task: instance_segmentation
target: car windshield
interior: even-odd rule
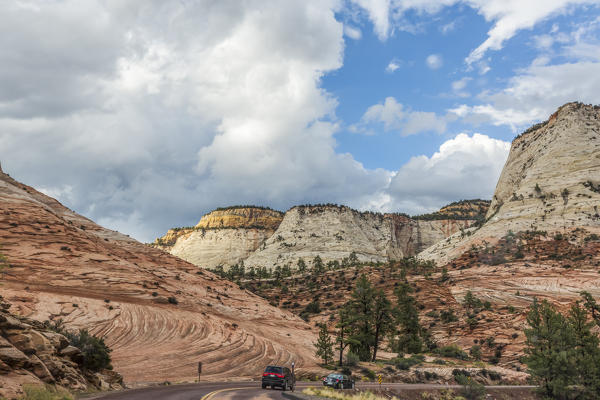
[[[265,373],[277,373],[281,374],[283,372],[283,368],[281,367],[271,366],[267,366]]]

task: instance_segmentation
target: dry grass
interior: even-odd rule
[[[302,393],[309,395],[323,397],[338,400],[390,400],[389,398],[378,396],[373,393],[368,391],[362,392],[353,392],[349,393],[342,391],[329,388],[317,388],[312,387],[305,389]],[[391,400],[398,400],[395,396]]]

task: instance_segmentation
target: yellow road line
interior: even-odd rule
[[[243,387],[241,388],[229,388],[217,390],[209,393],[205,395],[200,399],[203,400],[209,400],[215,395],[219,393],[230,391],[240,390],[243,389],[248,389],[252,387]]]

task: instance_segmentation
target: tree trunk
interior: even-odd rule
[[[373,356],[372,361],[374,362],[376,361],[377,349],[378,351],[379,333],[380,328],[377,324],[375,334],[375,339]]]

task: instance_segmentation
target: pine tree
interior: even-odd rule
[[[298,258],[297,264],[298,270],[300,273],[304,273],[305,272],[307,267],[306,264],[302,258],[300,258],[299,260]]]
[[[597,399],[600,395],[600,350],[598,337],[591,332],[594,323],[588,322],[588,315],[585,309],[577,302],[571,309],[567,321],[571,325],[574,336],[574,349],[576,361],[576,386],[578,394],[578,398],[585,399]]]
[[[351,299],[348,305],[350,312],[351,320],[350,351],[358,355],[361,361],[369,361],[371,358],[371,350],[374,344],[374,331],[372,322],[372,318],[374,306],[374,289],[364,273],[358,280],[355,288],[351,295]]]
[[[568,388],[576,382],[576,355],[574,351],[574,333],[572,328],[565,318],[559,313],[545,299],[541,304],[535,299],[526,318],[530,328],[525,330],[527,348],[525,350],[527,355],[526,360],[531,376],[540,385],[540,389],[545,396],[556,399],[567,399],[571,390]]]
[[[336,343],[338,344],[339,358],[339,365],[342,366],[343,362],[343,354],[347,346],[349,346],[352,340],[351,335],[352,330],[350,312],[348,305],[346,305],[340,309],[339,314],[339,321],[336,325],[337,330],[338,329],[336,337]]]
[[[329,365],[329,363],[333,358],[333,343],[330,337],[325,324],[321,324],[319,334],[318,341],[314,344],[316,348],[316,355],[322,359],[325,365]]]
[[[315,276],[324,272],[324,265],[322,260],[320,256],[318,255],[314,257],[313,263],[313,267],[312,271]]]
[[[393,325],[393,320],[391,303],[387,298],[382,290],[378,290],[375,295],[374,302],[373,318],[374,334],[374,341],[372,361],[375,362],[379,343],[384,336],[390,331]]]
[[[410,294],[413,290],[408,282],[404,280],[395,290],[395,294],[397,298],[397,304],[394,310],[394,315],[398,328],[396,333],[398,337],[392,338],[393,349],[398,352],[415,353],[421,352],[423,348],[423,342],[422,338],[426,337],[424,329],[421,327],[418,316],[417,302]]]

